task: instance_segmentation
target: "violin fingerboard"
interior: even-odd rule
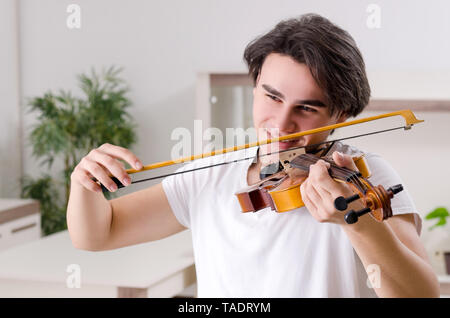
[[[360,177],[361,173],[352,170],[344,167],[337,166],[333,160],[324,158],[317,157],[313,155],[309,154],[303,154],[293,159],[290,163],[291,167],[303,170],[309,172],[310,165],[317,163],[318,160],[323,160],[330,163],[329,173],[331,177],[345,181],[349,182],[355,177]]]

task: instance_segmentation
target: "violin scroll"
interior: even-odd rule
[[[371,212],[373,217],[378,221],[382,221],[392,216],[392,211],[390,201],[395,195],[403,190],[403,186],[401,184],[397,184],[386,190],[380,185],[376,187],[371,186],[368,190],[366,194],[361,197],[365,203],[366,207],[358,211],[351,210],[347,212],[344,218],[347,224],[355,224],[361,216]],[[345,211],[349,203],[361,198],[359,193],[346,198],[342,197],[342,196],[335,199],[334,203],[336,210]]]

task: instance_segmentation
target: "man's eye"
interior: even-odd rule
[[[296,109],[300,111],[315,112],[317,112],[317,110],[311,107],[304,105],[299,105],[295,107],[297,108]]]
[[[277,102],[281,102],[281,100],[277,97],[273,95],[267,94],[265,95],[267,96],[273,100]]]

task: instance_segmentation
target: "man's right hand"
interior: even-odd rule
[[[123,160],[131,165],[134,169],[139,170],[143,167],[142,163],[136,155],[135,155],[129,150],[125,148],[106,143],[90,151],[89,154],[82,158],[71,174],[71,182],[77,182],[87,189],[94,192],[102,192],[101,186],[92,178],[94,178],[106,187],[109,191],[113,192],[117,190],[117,186],[112,179],[112,176],[116,177],[124,186],[128,186],[132,182],[127,172],[123,163],[118,160],[119,159]]]

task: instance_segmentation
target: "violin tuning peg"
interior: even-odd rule
[[[350,203],[360,198],[358,194],[355,194],[347,198],[345,198],[342,196],[339,197],[335,199],[334,204],[335,208],[340,211],[345,211],[348,207],[348,203]]]
[[[402,191],[403,189],[403,188],[402,184],[399,184],[395,185],[389,188],[387,191],[392,193],[394,195]]]
[[[345,214],[344,219],[345,220],[347,224],[353,224],[357,222],[358,218],[355,211],[352,210]]]
[[[347,224],[353,224],[357,222],[359,217],[371,211],[372,210],[368,207],[361,210],[354,212],[356,211],[352,210],[347,213],[346,214],[344,218]]]

